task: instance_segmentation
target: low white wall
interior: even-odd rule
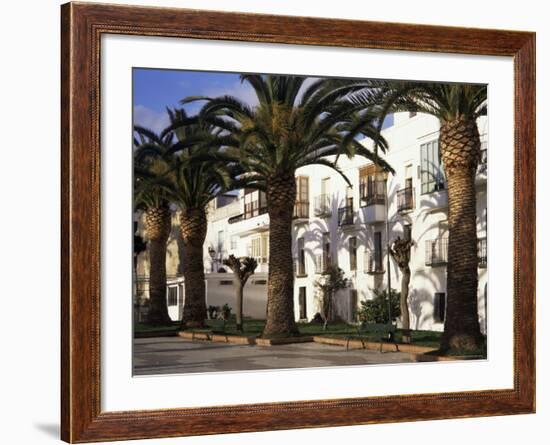
[[[244,316],[260,319],[265,319],[266,315],[267,291],[267,273],[256,273],[250,277],[244,289],[244,307],[243,312]],[[206,301],[207,305],[222,306],[227,303],[232,309],[233,314],[236,309],[236,299],[235,280],[232,273],[215,273],[206,275],[207,286],[206,297]],[[229,281],[234,282],[229,285]]]

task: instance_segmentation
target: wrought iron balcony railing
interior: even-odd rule
[[[341,226],[354,224],[354,210],[352,205],[342,207],[338,209],[338,225]]]
[[[329,216],[331,213],[330,203],[331,203],[330,199],[330,195],[326,194],[322,194],[314,198],[314,212],[316,216]]]
[[[487,239],[485,238],[479,238],[478,241],[478,263],[479,267],[483,268],[487,267]]]
[[[399,212],[406,211],[414,209],[414,187],[407,187],[398,191],[397,192],[397,207]]]
[[[368,206],[378,204],[384,205],[385,201],[385,182],[378,180],[372,180],[360,184],[360,201],[362,206]]]
[[[244,205],[245,206],[244,219],[248,219],[257,216],[267,213],[267,206],[263,205],[265,206],[260,207],[258,204],[258,200]]]
[[[370,251],[365,252],[364,261],[364,272],[370,274],[380,274],[385,272],[384,269],[383,262],[384,254],[383,250],[376,250]]]
[[[255,201],[250,203],[245,204],[245,212],[231,217],[228,220],[228,224],[231,224],[239,222],[243,220],[248,219],[267,213],[267,206],[258,207],[258,203],[259,202]]]
[[[426,266],[438,266],[447,264],[448,256],[448,239],[449,238],[445,237],[435,239],[426,241],[426,251],[425,262]]]
[[[328,272],[329,267],[331,264],[331,260],[330,256],[325,253],[321,254],[319,254],[315,255],[315,274],[324,274]]]
[[[448,237],[443,237],[432,240],[426,241],[426,257],[425,264],[428,266],[437,266],[446,265],[448,261]],[[482,268],[487,267],[487,243],[486,238],[479,238],[477,244],[478,266]]]
[[[228,224],[233,224],[242,221],[244,218],[244,213],[243,213],[236,215],[229,218],[228,219]]]
[[[486,173],[487,171],[487,144],[486,142],[482,142],[481,147],[481,158],[479,163],[477,172],[480,173]]]

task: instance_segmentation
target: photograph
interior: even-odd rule
[[[133,331],[132,370],[134,376],[267,370],[487,360],[487,245],[488,105],[487,84],[439,82],[435,80],[326,77],[275,73],[223,72],[132,67],[132,138],[127,138],[133,161],[133,214],[128,216],[133,233]]]

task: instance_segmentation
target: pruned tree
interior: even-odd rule
[[[344,277],[344,273],[342,269],[335,265],[329,265],[326,272],[319,280],[315,281],[315,286],[319,289],[321,296],[321,314],[324,322],[323,326],[323,330],[326,330],[328,323],[334,319],[334,299],[336,292],[349,286],[349,280]]]
[[[236,329],[241,332],[243,331],[243,298],[244,288],[251,275],[254,274],[258,264],[256,259],[252,257],[246,257],[238,258],[231,254],[229,257],[223,260],[223,264],[227,266],[232,270],[236,280],[236,303],[237,307],[236,314]]]
[[[390,254],[396,262],[402,274],[401,283],[400,302],[400,306],[402,322],[402,328],[405,332],[410,330],[410,320],[408,304],[409,284],[410,284],[411,272],[409,264],[410,262],[410,254],[413,241],[409,239],[402,239],[398,236],[390,246]],[[410,340],[409,336],[405,334],[404,338],[406,337]]]

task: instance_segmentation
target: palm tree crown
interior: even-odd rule
[[[481,335],[477,307],[478,280],[477,261],[476,195],[475,175],[481,156],[477,119],[487,113],[487,86],[480,85],[390,81],[357,81],[339,84],[338,95],[358,109],[365,107],[378,107],[380,116],[378,127],[380,131],[382,121],[388,113],[404,111],[416,111],[434,116],[440,120],[439,149],[447,180],[449,237],[447,271],[447,301],[444,332],[441,343],[441,349],[474,350],[481,346]]]
[[[223,142],[224,149],[217,153],[218,160],[239,163],[244,172],[237,184],[265,191],[270,222],[267,320],[263,336],[280,336],[296,334],[297,330],[294,319],[293,279],[291,232],[293,209],[296,198],[295,171],[307,165],[323,165],[335,170],[351,185],[350,181],[338,167],[337,162],[340,155],[351,157],[358,155],[382,162],[378,157],[359,143],[355,137],[347,137],[351,129],[368,137],[377,136],[376,116],[364,109],[350,113],[351,104],[339,101],[327,86],[327,80],[295,76],[273,75],[242,75],[240,79],[252,87],[258,99],[258,105],[253,107],[232,96],[212,98],[202,96],[183,99],[183,104],[199,100],[206,101],[199,116],[202,121],[219,129],[218,135]],[[380,147],[385,151],[386,143],[382,138],[377,138]]]

